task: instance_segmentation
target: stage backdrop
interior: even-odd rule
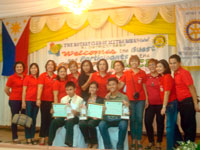
[[[48,43],[48,58],[56,61],[60,65],[66,65],[70,60],[74,60],[80,63],[84,60],[91,60],[95,66],[97,61],[103,58],[107,60],[111,67],[113,62],[116,60],[122,60],[125,64],[126,67],[128,67],[128,60],[131,55],[138,55],[141,60],[141,66],[144,70],[146,68],[148,60],[151,58],[164,59],[168,59],[168,35],[162,35],[153,34],[149,35],[135,35],[128,38],[120,38],[101,40],[94,40],[76,41],[72,41],[52,42]]]
[[[182,60],[183,66],[185,66],[189,69],[196,70],[200,69],[200,65],[199,67],[200,61],[200,14],[200,2],[190,2],[192,3],[187,3],[176,5],[176,24],[177,44],[178,54],[181,56]]]

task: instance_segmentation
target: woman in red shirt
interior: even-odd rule
[[[68,66],[71,73],[72,74],[69,74],[67,78],[68,78],[68,81],[71,81],[75,83],[76,87],[76,94],[80,96],[81,95],[81,91],[80,87],[78,83],[78,79],[80,75],[80,73],[78,71],[78,63],[75,61],[73,60],[69,62]]]
[[[38,112],[38,107],[36,104],[37,94],[37,90],[39,73],[39,69],[38,64],[34,63],[32,63],[29,68],[29,76],[26,76],[23,83],[22,103],[22,108],[25,109],[26,109],[26,114],[31,117],[33,121],[32,124],[31,128],[26,128],[25,131],[25,136],[27,140],[27,144],[31,144],[29,143],[35,144],[34,140],[35,132],[36,119]]]
[[[19,114],[20,110],[21,112],[22,98],[22,93],[23,81],[25,76],[24,72],[25,70],[25,66],[23,62],[19,61],[15,63],[14,68],[15,73],[9,77],[6,85],[4,90],[5,92],[9,97],[9,105],[11,110],[12,116],[12,118],[15,114]],[[14,143],[19,143],[17,132],[17,126],[16,124],[12,124],[11,129],[12,127],[12,138]]]
[[[145,111],[145,125],[149,142],[149,145],[144,149],[148,149],[151,150],[155,144],[154,135],[153,124],[152,126],[155,117],[156,115],[157,134],[157,143],[156,147],[157,149],[161,149],[161,144],[163,136],[164,126],[164,122],[165,116],[160,114],[162,107],[162,103],[163,105],[160,95],[160,89],[159,82],[160,78],[159,75],[156,70],[156,66],[158,62],[156,59],[150,59],[148,62],[148,67],[150,72],[151,73],[147,74],[146,86],[148,95],[148,103],[147,107]]]
[[[126,86],[126,95],[128,96],[130,103],[130,109],[131,113],[130,120],[130,125],[132,141],[132,149],[136,149],[136,144],[138,148],[138,150],[142,150],[142,146],[141,141],[142,136],[143,118],[143,114],[145,105],[145,101],[149,100],[148,99],[145,83],[146,83],[146,73],[142,70],[139,68],[140,62],[140,60],[138,56],[136,55],[132,55],[129,60],[130,69],[124,72],[124,77],[123,77],[121,86],[122,88],[125,84]]]
[[[112,75],[112,77],[116,77],[119,81],[119,83],[122,81],[124,73],[124,69],[125,67],[123,62],[119,60],[116,60],[113,65],[114,71],[115,69],[115,74]],[[121,93],[125,94],[125,90],[124,87],[126,86],[123,86],[120,90]]]
[[[53,87],[54,103],[60,103],[61,98],[67,95],[65,88],[65,86],[67,82],[67,71],[66,67],[62,66],[60,66],[57,71],[57,75],[56,80],[54,83]]]
[[[56,69],[56,63],[52,60],[48,60],[45,66],[46,70],[46,72],[42,73],[39,77],[38,82],[37,99],[36,104],[39,108],[40,106],[41,116],[41,125],[40,132],[39,136],[41,137],[40,144],[40,145],[44,145],[45,143],[45,137],[48,137],[49,132],[49,128],[51,120],[51,114],[50,112],[52,103],[54,99],[53,94],[53,84],[55,80],[56,76],[57,75],[53,73]]]
[[[108,79],[112,76],[107,72],[108,70],[108,64],[106,60],[105,59],[101,59],[97,62],[97,66],[98,72],[93,73],[91,78],[90,82],[95,81],[98,83],[99,87],[97,93],[97,95],[103,98],[105,98],[105,97],[108,92],[107,87],[107,83]]]
[[[168,62],[165,60],[163,59],[158,62],[156,70],[161,75],[160,80],[160,93],[161,99],[163,103],[162,104],[161,114],[164,115],[165,115],[166,112],[167,118],[166,128],[167,136],[167,150],[173,150],[173,149],[175,142],[175,130],[177,118],[177,105],[175,85],[174,79],[172,78],[171,73]]]

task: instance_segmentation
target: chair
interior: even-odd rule
[[[78,124],[77,124],[73,126],[75,127],[74,128],[73,131],[74,129],[73,143],[73,147],[83,148],[87,148],[87,145],[85,143],[84,138],[81,132]],[[65,138],[66,130],[64,126],[62,127],[61,127],[56,131],[56,135],[53,142],[52,146],[61,146],[66,147],[67,145],[65,143]]]
[[[117,144],[118,140],[118,136],[119,128],[117,127],[112,127],[108,128],[108,130],[110,137],[111,142],[114,149],[116,149]],[[97,133],[98,145],[98,149],[104,149],[104,145],[103,140],[101,134],[99,130],[99,127],[96,127]],[[129,149],[128,144],[128,134],[126,134],[126,137],[124,143],[124,150],[128,150]]]

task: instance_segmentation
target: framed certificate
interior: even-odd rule
[[[122,105],[123,107],[122,101],[107,100],[106,102],[105,100],[105,107],[106,107],[105,111],[105,115],[114,115],[121,116],[122,114]]]
[[[129,107],[125,106],[122,107],[123,112],[122,113],[121,119],[127,119],[128,121],[129,117]]]
[[[65,104],[53,104],[53,108],[54,114],[53,112],[53,117],[67,117],[67,105]]]
[[[101,119],[102,119],[103,113],[103,105],[94,103],[89,103],[88,105],[87,116],[90,117]]]

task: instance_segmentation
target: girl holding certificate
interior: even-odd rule
[[[54,83],[53,87],[54,103],[60,103],[61,98],[67,95],[65,88],[65,86],[67,82],[67,70],[65,66],[60,66],[57,71],[57,75],[56,80]]]
[[[130,69],[124,72],[124,77],[123,77],[121,86],[122,88],[125,83],[126,87],[126,95],[128,96],[130,103],[130,113],[131,111],[130,120],[130,125],[132,141],[132,149],[136,149],[137,146],[138,150],[142,150],[142,146],[141,141],[142,136],[143,118],[143,114],[145,105],[145,101],[149,100],[148,99],[148,97],[146,89],[146,84],[145,86],[146,80],[146,73],[142,70],[139,68],[140,62],[140,60],[138,56],[136,55],[132,55],[129,60]]]
[[[78,83],[78,79],[80,75],[80,73],[78,71],[78,63],[75,61],[73,60],[69,62],[68,66],[71,73],[72,74],[69,74],[67,78],[68,78],[68,81],[71,81],[75,83],[76,87],[76,94],[80,96],[81,94],[81,90]]]
[[[53,73],[56,69],[56,63],[52,60],[48,60],[45,66],[46,70],[46,72],[42,73],[39,77],[38,81],[37,98],[36,104],[39,108],[40,106],[41,114],[41,125],[40,132],[39,136],[41,137],[40,141],[40,145],[45,145],[45,137],[48,137],[50,123],[51,121],[51,114],[50,112],[52,103],[54,99],[53,94],[53,84],[55,80],[56,76],[57,75]]]
[[[101,120],[96,118],[88,118],[88,120],[81,120],[79,123],[80,129],[84,137],[86,143],[88,143],[88,148],[97,148],[97,137],[96,128]],[[86,104],[90,103],[91,104],[96,104],[94,103],[102,104],[104,103],[104,99],[98,96],[97,97],[98,84],[95,82],[91,82],[89,86],[89,90],[90,96],[89,95],[86,99],[85,97]]]
[[[32,63],[29,68],[29,75],[25,77],[23,84],[22,102],[22,108],[25,109],[26,109],[26,114],[30,117],[31,117],[33,121],[32,124],[31,128],[26,128],[25,131],[25,135],[27,144],[36,144],[36,142],[34,142],[35,131],[36,119],[38,112],[39,109],[37,105],[36,106],[37,92],[38,81],[39,73],[39,69],[38,64],[34,63]]]
[[[93,72],[95,72],[93,68],[93,66],[91,62],[92,61],[86,60],[84,60],[81,64],[81,73],[78,80],[78,83],[81,88],[81,96],[83,99],[88,98],[89,94],[90,96],[89,91],[89,86],[91,77]]]
[[[90,81],[93,82],[91,81],[96,81],[98,83],[99,87],[97,93],[97,95],[103,98],[105,98],[106,94],[108,93],[107,88],[107,81],[110,77],[111,75],[107,72],[108,70],[108,63],[105,59],[101,59],[97,62],[97,66],[98,72],[93,73]]]
[[[11,110],[12,116],[12,117],[16,114],[17,114],[21,111],[22,101],[22,95],[23,81],[25,77],[24,70],[25,72],[25,66],[23,62],[19,61],[15,63],[14,67],[14,71],[15,73],[8,78],[6,85],[4,90],[5,92],[9,97],[9,105]],[[11,127],[12,129],[12,137],[13,143],[20,143],[19,139],[18,141],[17,129],[17,125],[12,123]]]
[[[177,100],[176,95],[175,82],[171,75],[171,73],[168,62],[165,60],[163,59],[158,62],[156,70],[161,75],[160,82],[160,95],[163,102],[162,105],[161,114],[164,115],[165,115],[166,112],[167,118],[166,128],[167,136],[167,150],[173,150],[173,149],[175,142],[175,130],[177,118]]]

